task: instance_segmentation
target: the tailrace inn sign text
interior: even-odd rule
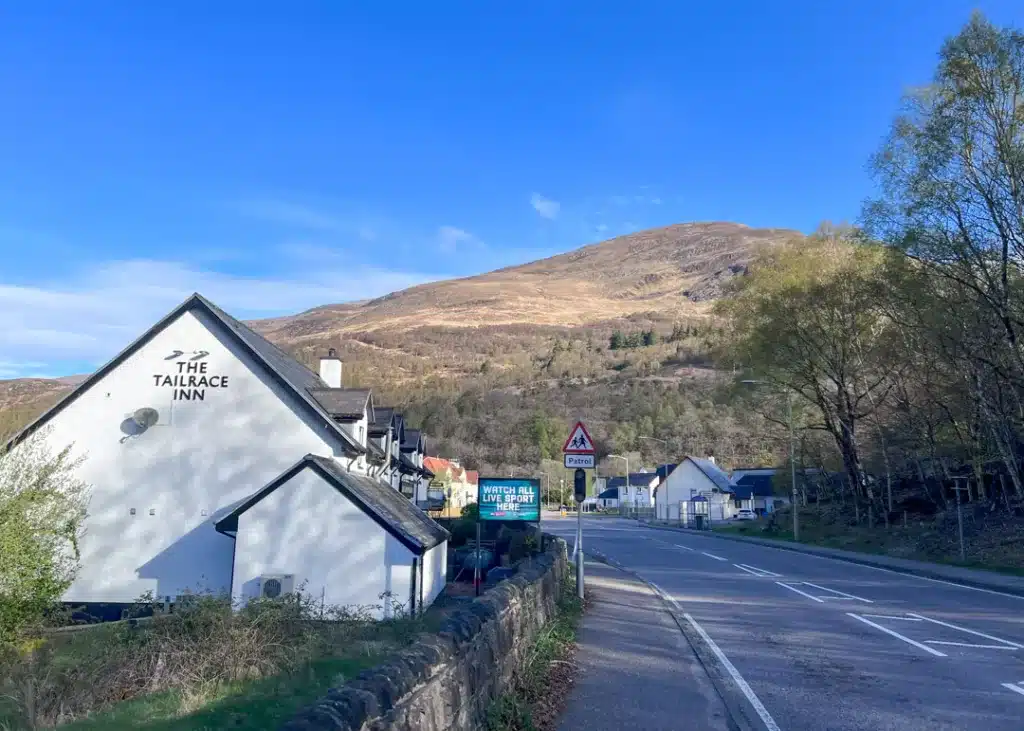
[[[173,401],[204,401],[208,389],[228,388],[230,378],[226,375],[211,374],[208,367],[209,363],[203,360],[209,353],[205,351],[193,351],[192,353],[176,350],[164,360],[184,359],[173,363],[167,372],[154,374],[154,385],[160,388],[171,389]]]
[[[487,478],[481,477],[479,481],[478,504],[480,520],[535,522],[540,521],[540,480],[521,478]]]

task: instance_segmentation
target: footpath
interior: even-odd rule
[[[626,729],[649,731],[723,731],[730,728],[730,717],[725,704],[700,660],[665,603],[645,583],[614,567],[588,559],[585,566],[587,588],[593,593],[578,632],[576,660],[580,670],[559,725],[560,731],[619,731]]]
[[[983,570],[899,558],[876,554],[870,554],[781,540],[696,530],[641,521],[641,525],[656,530],[676,531],[738,542],[752,543],[811,555],[815,555],[936,580],[950,582],[985,590],[1024,596],[1024,577]]]

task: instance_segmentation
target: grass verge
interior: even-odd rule
[[[769,532],[763,530],[763,520],[712,527],[714,532],[845,550],[866,554],[913,560],[985,571],[1007,575],[1024,576],[1024,548],[1019,540],[1008,540],[1004,537],[978,535],[967,539],[968,552],[966,561],[959,561],[959,548],[955,535],[929,522],[919,522],[908,525],[879,526],[872,528],[822,520],[812,511],[801,511],[800,540],[795,542],[788,518],[780,519],[780,528]]]
[[[571,576],[564,581],[558,603],[557,614],[541,631],[536,639],[523,669],[517,674],[510,692],[495,701],[489,710],[486,731],[554,731],[575,677],[576,668],[573,661],[577,629],[586,603],[577,597],[575,577]]]

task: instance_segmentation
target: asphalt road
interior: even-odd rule
[[[708,535],[658,530],[613,518],[584,519],[584,549],[599,551],[657,588],[669,610],[685,621],[690,636],[708,640],[704,650],[747,708],[755,728],[784,731],[953,731],[1021,731],[1024,727],[1024,597],[1017,597],[764,546],[734,542]],[[576,520],[544,518],[544,529],[565,537],[572,546]]]

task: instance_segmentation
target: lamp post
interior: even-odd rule
[[[795,471],[795,440],[793,420],[793,394],[792,389],[786,388],[787,404],[787,418],[788,422],[791,472],[791,495],[794,541],[799,541],[798,501]],[[740,381],[746,385],[772,385],[765,381],[748,379]]]
[[[625,467],[626,475],[625,479],[626,485],[626,494],[628,499],[630,483],[629,474],[629,462],[628,457],[612,454],[608,457],[620,459],[625,461]]]
[[[651,437],[642,436],[638,439],[658,442],[662,444],[667,448],[669,447],[669,443],[665,440],[657,438]],[[666,508],[666,520],[668,516],[668,497],[666,492],[665,496]],[[656,498],[655,501],[655,519],[659,519],[657,513],[657,509]]]

